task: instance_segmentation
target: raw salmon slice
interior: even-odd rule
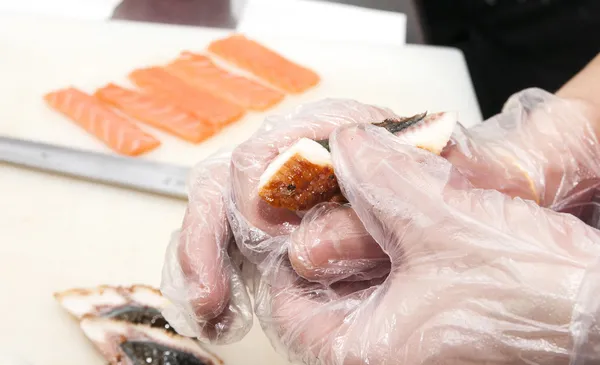
[[[113,111],[100,100],[73,87],[47,93],[44,98],[51,107],[66,116],[81,127],[98,138],[109,147],[122,155],[135,156],[157,148],[161,143],[157,139],[143,131],[133,123]]]
[[[222,127],[240,119],[244,114],[246,110],[239,106],[216,96],[206,91],[198,89],[190,85],[176,76],[172,75],[162,68],[158,67],[149,67],[135,70],[129,75],[130,79],[139,87],[146,90],[157,97],[167,100],[196,117],[209,123],[218,128]]]
[[[314,86],[319,83],[320,78],[316,73],[285,58],[283,56],[251,39],[246,38],[244,35],[237,34],[213,42],[208,46],[209,51],[240,68],[250,72],[259,78],[285,91],[292,93],[300,93]]]
[[[167,71],[196,87],[204,89],[224,98],[245,108],[259,111],[263,111],[278,103],[284,98],[284,94],[250,79],[232,73],[218,66],[207,56],[184,51],[177,59],[166,66]]]
[[[110,82],[109,84],[97,90],[95,96],[101,100],[115,107],[134,118],[193,143],[198,143],[210,137],[216,132],[216,128],[207,122],[204,122],[192,116],[183,110],[163,99],[147,94],[124,88]]]

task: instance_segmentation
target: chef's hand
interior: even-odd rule
[[[189,201],[181,229],[175,233],[166,253],[163,270],[161,289],[164,296],[170,300],[171,306],[162,313],[178,332],[217,344],[229,343],[240,340],[252,326],[252,312],[249,297],[239,269],[231,260],[230,253],[239,253],[238,246],[249,260],[244,260],[247,268],[260,261],[261,252],[268,252],[260,245],[264,240],[275,235],[289,233],[297,227],[302,219],[293,212],[270,207],[258,198],[257,187],[260,175],[275,156],[279,153],[279,149],[291,145],[300,137],[326,138],[339,125],[353,123],[378,121],[397,116],[388,110],[345,100],[327,100],[300,107],[290,115],[270,116],[250,139],[234,149],[233,156],[231,152],[221,152],[201,162],[193,169],[189,185]],[[353,213],[335,220],[334,224],[346,226],[364,233],[362,239],[372,240]],[[239,240],[237,247],[233,242],[233,237],[227,215],[228,209]],[[376,248],[383,261],[388,259],[373,243],[363,246]],[[368,268],[361,266],[361,277],[367,275]],[[373,259],[364,253],[357,252],[362,257]],[[338,210],[346,212],[348,208],[340,206]],[[352,232],[348,232],[350,239],[355,239]],[[333,214],[338,214],[336,209],[332,209]],[[370,265],[378,264],[375,259]]]
[[[245,257],[255,264],[259,263],[272,248],[264,245],[271,237],[294,235],[296,244],[290,247],[289,257],[301,276],[312,280],[324,282],[345,279],[363,280],[383,275],[389,268],[389,261],[365,230],[357,216],[349,206],[336,203],[326,203],[315,206],[303,216],[294,211],[270,206],[258,196],[259,178],[277,155],[303,137],[314,139],[327,139],[333,130],[342,125],[379,122],[389,118],[400,118],[390,110],[349,100],[337,99],[327,99],[301,106],[288,115],[269,117],[266,122],[270,127],[256,133],[233,151],[231,163],[229,218],[238,247]],[[294,233],[301,226],[303,234]]]
[[[510,97],[503,108],[502,112],[483,123],[467,130],[459,128],[453,136],[453,144],[444,152],[444,156],[478,187],[498,190],[507,194],[533,200],[542,206],[557,209],[573,188],[583,180],[600,177],[600,146],[597,141],[600,130],[600,113],[589,104],[576,100],[561,98],[539,89],[527,89]]]
[[[208,342],[222,344],[234,342],[242,338],[251,329],[253,316],[250,300],[239,270],[239,260],[235,263],[229,253],[234,253],[235,245],[231,245],[233,237],[227,220],[225,208],[231,151],[221,151],[195,166],[189,179],[189,200],[181,229],[175,233],[168,248],[164,262],[161,289],[164,296],[170,300],[171,305],[162,313],[170,323],[181,334],[202,339]]]
[[[258,283],[255,295],[257,316],[266,332],[288,351],[290,356],[307,364],[391,364],[414,365],[439,363],[450,364],[566,364],[584,360],[599,361],[600,325],[600,302],[596,299],[600,284],[600,232],[586,225],[573,216],[542,208],[533,201],[510,197],[495,190],[477,189],[447,160],[423,150],[405,145],[382,129],[367,125],[342,127],[334,132],[330,141],[335,171],[343,192],[367,230],[390,258],[392,267],[386,280],[366,282],[347,282],[329,286],[306,281],[298,276],[290,264],[285,251],[292,243],[289,236],[274,237],[264,244],[274,248],[258,266]]]
[[[215,343],[230,343],[238,340],[246,334],[252,325],[252,313],[248,294],[237,266],[231,260],[229,253],[239,253],[238,246],[249,260],[244,260],[245,268],[254,268],[251,264],[260,262],[262,255],[270,250],[260,244],[272,236],[288,234],[297,228],[302,220],[296,213],[268,206],[258,199],[257,188],[260,175],[282,147],[291,146],[299,137],[326,138],[338,125],[379,121],[397,116],[388,110],[345,100],[325,100],[300,107],[289,115],[269,117],[257,132],[247,141],[235,149],[232,156],[230,152],[219,153],[203,161],[194,168],[189,185],[189,201],[181,229],[175,235],[167,250],[162,275],[161,291],[172,303],[163,313],[179,333]],[[332,260],[320,265],[298,265],[305,275],[326,280],[328,274],[333,277],[343,277],[344,269],[333,271],[334,255],[350,270],[352,259],[357,257],[358,270],[351,269],[362,279],[385,274],[387,258],[364,229],[354,212],[349,207],[336,204],[326,204],[307,214],[307,218],[320,214],[325,208],[331,215],[328,223],[331,228],[323,229],[317,221],[302,226],[311,233],[311,238],[331,248],[331,231],[336,231],[335,241],[342,243],[343,252],[323,251],[321,256]],[[225,211],[229,211],[238,240],[238,245],[233,244],[232,230]],[[291,250],[290,256],[297,262],[303,262],[295,252]],[[350,250],[352,245],[366,247],[367,251]],[[370,256],[367,250],[373,250],[378,256]],[[369,268],[362,263],[365,259],[369,260]],[[362,244],[361,240],[369,240],[372,244]],[[311,246],[300,243],[301,248]]]
[[[457,128],[450,144],[442,154],[477,187],[497,190],[510,196],[533,200],[542,206],[579,215],[584,211],[582,207],[600,187],[600,145],[597,138],[600,127],[600,114],[588,104],[575,100],[563,99],[539,89],[527,89],[512,96],[507,102],[502,112],[483,123],[470,129]],[[381,270],[389,268],[388,258],[365,230],[350,207],[329,203],[312,210],[292,234],[289,250],[294,268],[307,279],[333,282],[349,277],[355,277],[376,267]]]
[[[290,243],[286,248],[294,268],[304,278],[325,283],[343,280],[364,280],[380,277],[389,271],[389,258],[374,241],[350,206],[333,203],[322,204],[309,211],[302,219],[295,214],[266,206],[257,196],[258,178],[268,164],[279,152],[280,147],[289,146],[300,137],[325,138],[339,125],[370,122],[396,116],[390,111],[354,102],[335,100],[328,100],[303,106],[289,116],[276,116],[269,118],[261,130],[235,150],[233,157],[231,187],[233,191],[229,212],[237,234],[239,248],[256,264],[272,249],[265,244],[271,237],[291,234]],[[201,233],[185,234],[182,239],[175,239],[168,252],[163,278],[163,291],[176,305],[170,317],[180,316],[174,324],[177,328],[184,318],[197,328],[191,331],[206,339],[206,328],[211,328],[213,339],[216,333],[227,332],[226,340],[239,339],[251,325],[251,318],[246,311],[234,310],[236,321],[229,315],[229,322],[237,324],[233,330],[213,318],[219,316],[231,296],[247,298],[244,291],[240,297],[226,285],[229,280],[227,274],[233,267],[225,261],[212,259],[217,253],[226,252],[228,240],[220,239],[221,235],[212,233],[215,226],[225,229],[229,227],[223,214],[202,214],[208,210],[200,205],[223,207],[223,184],[228,178],[229,171],[223,167],[221,174],[214,174],[219,194],[206,194],[207,188],[201,187],[192,189],[189,209],[184,222],[198,222],[194,229]],[[522,157],[532,153],[530,162],[537,155],[526,148],[526,138],[522,147],[514,143],[503,149],[502,139],[495,140],[493,136],[515,140],[519,130],[535,130],[536,124],[527,125],[532,110],[548,111],[552,101],[560,106],[561,100],[539,90],[529,90],[512,99],[520,102],[497,117],[514,128],[500,128],[491,121],[476,130],[456,134],[458,143],[448,149],[447,157],[478,185],[495,188],[514,195],[535,199],[531,176],[509,158],[509,164],[503,164],[509,151],[519,151],[514,155]],[[595,135],[588,133],[587,123],[579,110],[569,106],[562,109],[553,109],[548,122],[551,126],[558,122],[571,123],[567,140],[573,140],[572,156],[588,156],[579,160],[594,163],[594,151],[589,152],[584,148],[577,150],[581,142],[593,140]],[[565,163],[563,180],[573,184],[587,176]],[[196,248],[196,260],[188,260],[179,251],[189,251],[195,247],[220,247],[209,255]],[[212,273],[199,275],[195,272],[194,265],[200,266],[198,270]],[[564,162],[573,162],[563,150]],[[534,99],[547,101],[534,105],[530,101]],[[545,176],[537,175],[542,187]],[[181,271],[190,263],[192,268]],[[203,299],[197,301],[198,291]],[[531,132],[530,138],[537,140]],[[208,180],[205,184],[215,184]]]

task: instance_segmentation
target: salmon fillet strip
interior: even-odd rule
[[[129,77],[137,86],[155,96],[169,101],[197,118],[201,119],[218,128],[220,128],[238,120],[245,114],[245,110],[239,106],[216,96],[206,91],[195,88],[179,78],[171,74],[161,67],[149,67],[135,70],[130,73]]]
[[[51,107],[64,115],[118,153],[129,156],[136,156],[154,149],[161,144],[159,140],[140,129],[132,122],[114,112],[100,100],[73,87],[54,91],[47,94],[43,97]]]
[[[94,95],[101,100],[117,108],[126,114],[132,117],[171,134],[193,143],[198,143],[212,136],[217,130],[207,122],[202,121],[192,116],[183,110],[163,99],[147,94],[122,87],[112,83],[110,83],[105,86],[97,90]]]
[[[207,56],[186,51],[181,53],[179,57],[165,67],[167,71],[194,86],[211,92],[245,108],[258,111],[263,111],[273,106],[281,101],[284,97],[283,93],[242,76],[234,74],[218,66]]]
[[[209,46],[207,50],[240,68],[250,72],[259,78],[287,92],[296,94],[303,92],[316,85],[320,82],[320,78],[316,73],[285,58],[281,55],[270,49],[240,34],[235,34],[226,38],[214,41]]]

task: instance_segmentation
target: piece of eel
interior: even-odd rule
[[[106,360],[112,365],[222,365],[222,360],[202,346],[197,340],[179,335],[160,313],[169,304],[157,289],[143,285],[136,285],[128,287],[102,285],[92,288],[72,289],[57,293],[55,297],[62,307],[79,321],[80,328]]]
[[[307,138],[301,138],[278,155],[269,165],[260,177],[258,189],[259,196],[268,204],[277,208],[284,208],[294,211],[306,211],[320,202],[335,201],[344,202],[334,171],[330,153],[329,140],[314,140]],[[440,112],[430,114],[424,113],[400,119],[389,119],[373,124],[386,130],[399,137],[408,144],[439,154],[447,144],[458,121],[458,114],[454,112]]]

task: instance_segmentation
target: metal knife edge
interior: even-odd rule
[[[187,200],[187,178],[192,168],[188,167],[145,160],[141,159],[107,154],[77,149],[36,141],[0,136],[0,161],[13,165],[67,176],[109,185]]]

